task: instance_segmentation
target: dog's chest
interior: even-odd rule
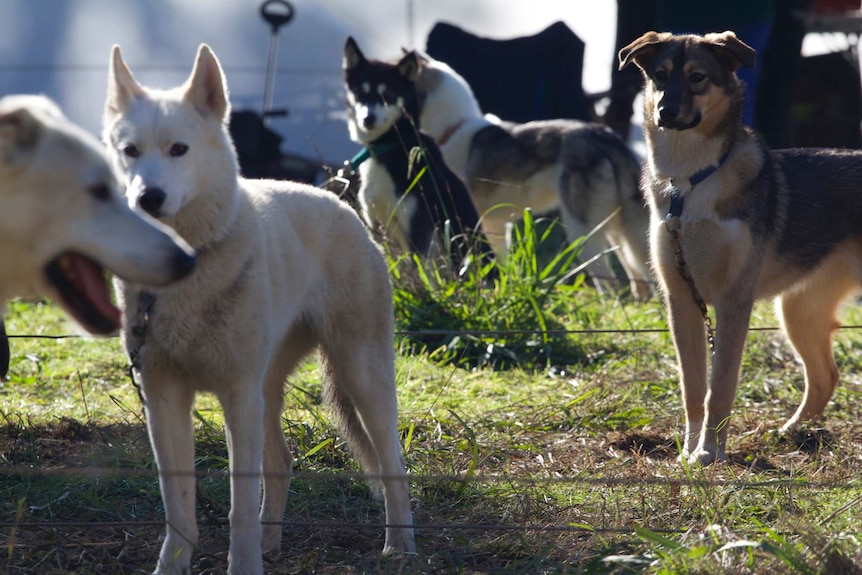
[[[720,181],[716,180],[696,186],[694,190],[685,189],[681,206],[677,205],[675,210],[681,210],[678,215],[672,217],[669,199],[671,188],[661,190],[659,196],[663,200],[657,202],[652,225],[653,241],[657,247],[663,273],[678,273],[672,229],[679,230],[678,241],[689,271],[705,297],[710,300],[721,292],[725,286],[734,284],[740,277],[751,255],[752,241],[750,230],[744,221],[737,218],[721,217],[716,207]]]
[[[358,194],[364,217],[369,225],[382,227],[395,240],[401,244],[403,248],[407,249],[407,238],[409,234],[411,217],[415,208],[416,198],[403,195],[404,190],[399,190],[385,165],[374,159],[370,159],[360,166],[361,187]]]

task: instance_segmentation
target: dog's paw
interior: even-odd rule
[[[166,541],[162,548],[160,558],[156,568],[153,572],[153,575],[191,575],[191,557],[192,553],[191,548],[187,545],[175,547]]]
[[[783,435],[788,435],[798,427],[800,423],[800,419],[798,415],[795,415],[789,419],[779,428],[778,432]]]
[[[416,547],[412,529],[407,533],[399,533],[387,538],[382,554],[384,556],[395,556],[405,554],[416,554]],[[400,531],[408,531],[406,530],[397,530]]]
[[[726,453],[722,450],[716,450],[708,448],[698,448],[684,456],[680,456],[680,460],[685,460],[690,465],[699,464],[705,466],[711,465],[715,463],[722,463],[726,461]]]
[[[282,538],[282,529],[281,525],[264,525],[263,528],[262,546],[262,551],[265,557],[272,559],[276,558],[280,555]]]

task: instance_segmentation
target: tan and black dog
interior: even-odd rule
[[[784,331],[805,367],[805,389],[802,404],[781,430],[821,415],[840,378],[832,353],[831,338],[840,306],[861,287],[862,270],[862,152],[832,149],[794,149],[770,151],[757,133],[741,124],[745,90],[734,72],[741,66],[753,67],[756,52],[728,31],[702,36],[649,32],[619,51],[620,68],[635,63],[645,78],[644,127],[648,152],[644,176],[651,210],[650,242],[652,263],[664,294],[671,331],[677,353],[686,418],[683,458],[704,464],[725,460],[728,421],[739,377],[740,365],[752,307],[756,300],[774,297]],[[712,374],[707,378],[707,332],[702,303],[713,305],[716,320]]]

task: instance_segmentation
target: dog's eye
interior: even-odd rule
[[[111,189],[109,185],[103,182],[89,186],[88,191],[91,195],[97,199],[102,201],[110,199],[112,194]]]
[[[664,70],[656,70],[653,75],[655,80],[661,82],[663,82],[667,80],[668,76],[667,72]]]
[[[140,157],[140,151],[135,145],[129,144],[122,148],[122,152],[128,157],[132,158],[136,158]]]
[[[181,143],[176,143],[171,146],[169,153],[170,157],[180,157],[186,154],[189,149],[188,145]]]
[[[697,72],[693,72],[695,73],[690,74],[688,78],[689,82],[693,84],[696,84],[701,82],[707,78],[704,74]]]

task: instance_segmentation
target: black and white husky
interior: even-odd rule
[[[370,227],[378,227],[405,252],[415,252],[427,258],[445,254],[456,269],[462,265],[465,257],[474,252],[486,264],[493,253],[479,228],[479,216],[464,184],[446,165],[438,147],[432,139],[420,131],[415,85],[419,72],[419,60],[415,52],[409,52],[396,63],[367,59],[353,38],[349,36],[344,47],[343,69],[348,108],[348,124],[351,138],[365,147],[358,161],[361,182],[358,195],[363,216]]]

